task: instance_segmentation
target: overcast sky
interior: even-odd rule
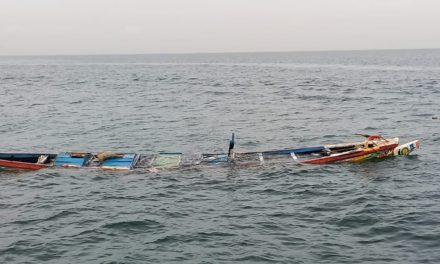
[[[278,51],[316,50],[374,49],[440,48],[440,0],[0,0],[0,55],[78,54],[182,53],[207,52]]]

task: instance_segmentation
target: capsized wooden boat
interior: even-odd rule
[[[29,154],[25,153],[0,153],[0,167],[31,170],[36,170],[53,167],[68,168],[88,168],[108,170],[131,170],[137,162],[140,156],[139,154],[131,153],[115,153],[106,151],[93,154],[94,153],[66,152],[57,154],[33,153]]]
[[[261,164],[283,160],[290,160],[304,164],[325,164],[339,162],[356,162],[368,160],[379,159],[391,156],[404,155],[409,155],[411,152],[420,147],[420,140],[415,140],[399,146],[399,138],[386,139],[376,135],[362,142],[346,143],[320,146],[296,149],[288,149],[257,152],[235,152],[230,158],[237,163],[257,163]]]
[[[259,165],[267,163],[289,161],[304,164],[324,164],[338,162],[355,162],[409,154],[420,147],[420,140],[415,140],[399,146],[399,138],[386,139],[378,135],[366,135],[366,140],[359,142],[336,144],[311,147],[285,149],[255,152],[238,152],[234,150],[235,140],[233,133],[227,153],[207,154],[162,153],[154,154],[118,153],[107,151],[95,153],[83,152],[65,152],[57,154],[37,153],[0,153],[0,167],[33,170],[53,167],[68,168],[90,168],[108,170],[140,170],[153,171],[203,165],[207,166],[236,164]]]
[[[53,166],[53,162],[57,155],[53,154],[38,153],[0,153],[0,167],[1,167],[32,170],[36,170]]]

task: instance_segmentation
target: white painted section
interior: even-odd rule
[[[291,152],[290,154],[294,161],[298,161],[298,159],[294,152]]]
[[[262,154],[262,153],[257,154],[259,155],[260,164],[264,164],[264,158]]]

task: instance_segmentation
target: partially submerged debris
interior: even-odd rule
[[[234,150],[235,140],[233,133],[227,153],[207,154],[162,153],[154,154],[120,153],[105,151],[96,153],[80,152],[71,152],[55,154],[39,153],[0,153],[0,167],[35,170],[52,167],[75,168],[91,168],[109,170],[141,170],[153,172],[164,169],[172,169],[204,165],[210,166],[236,164],[259,165],[267,163],[292,161],[303,164],[324,164],[338,162],[359,161],[384,158],[389,156],[408,155],[420,146],[420,140],[415,140],[399,146],[399,138],[390,138],[386,139],[377,134],[371,135],[359,134],[367,139],[362,142],[335,144],[312,147],[297,148],[251,152],[238,152]]]

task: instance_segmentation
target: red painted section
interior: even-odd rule
[[[398,146],[398,144],[392,144],[388,145],[382,146],[378,148],[370,148],[365,150],[365,149],[345,154],[332,156],[328,156],[319,158],[302,161],[301,163],[314,164],[324,164],[334,162],[341,161],[366,155],[381,151],[387,150],[391,150]]]
[[[372,134],[374,135],[370,135],[368,138],[369,141],[376,140],[374,139],[379,139],[382,137],[378,134]]]
[[[45,164],[41,164],[22,162],[17,161],[1,160],[0,158],[0,166],[12,168],[22,169],[37,170],[50,167],[50,165]]]

